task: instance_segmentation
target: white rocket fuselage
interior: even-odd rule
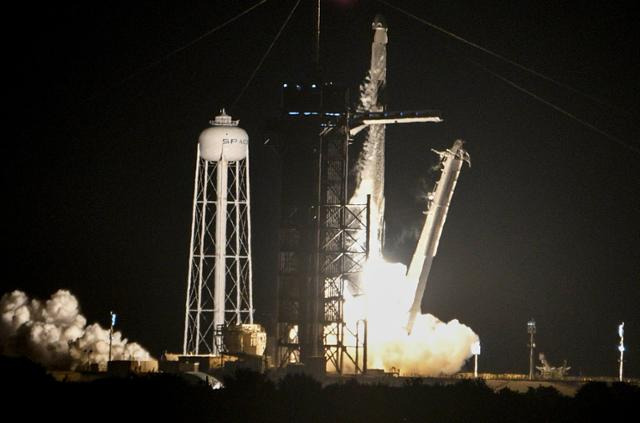
[[[358,169],[354,193],[348,202],[355,204],[364,204],[367,200],[367,196],[370,196],[370,214],[372,218],[368,227],[373,241],[369,255],[380,256],[384,234],[384,214],[385,202],[384,198],[385,152],[385,124],[374,122],[368,124],[368,132],[358,159],[357,165]],[[386,81],[386,47],[388,39],[386,26],[381,16],[376,16],[372,24],[373,34],[370,68],[366,79],[360,87],[360,99],[358,107],[358,112],[384,112],[384,104],[382,97]]]
[[[449,207],[462,166],[465,161],[469,162],[469,155],[462,147],[463,142],[457,139],[452,148],[443,152],[433,151],[440,156],[442,174],[434,190],[429,196],[429,205],[422,231],[408,270],[407,276],[410,281],[418,281],[412,306],[409,311],[409,318],[406,331],[411,334],[416,317],[421,311],[421,305],[433,259],[436,254]]]
[[[376,16],[372,26],[374,30],[374,38],[372,44],[370,71],[370,78],[377,88],[375,102],[368,111],[383,111],[384,106],[380,98],[386,82],[386,46],[388,42],[387,28],[380,16]]]

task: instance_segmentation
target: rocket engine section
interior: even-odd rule
[[[416,317],[421,311],[421,305],[433,259],[436,255],[439,242],[453,194],[463,163],[467,162],[470,166],[470,155],[462,148],[463,140],[456,140],[452,148],[442,152],[431,149],[440,156],[440,160],[442,174],[433,191],[429,194],[427,214],[420,238],[409,267],[407,275],[410,281],[418,281],[412,306],[409,311],[409,318],[406,331],[411,334]]]

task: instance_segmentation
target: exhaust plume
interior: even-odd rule
[[[37,299],[30,299],[24,292],[16,290],[5,294],[0,298],[0,354],[25,356],[47,367],[75,369],[81,367],[85,368],[92,363],[104,363],[108,362],[109,342],[109,329],[104,329],[97,323],[87,326],[86,318],[81,314],[78,301],[68,290],[59,290],[44,303]],[[114,331],[112,339],[112,360],[149,360],[150,354],[138,344],[130,342],[118,331]]]
[[[453,374],[461,369],[465,362],[471,355],[471,345],[480,339],[472,329],[455,319],[444,323],[431,314],[418,314],[411,335],[407,334],[406,325],[417,281],[406,276],[406,266],[400,263],[388,263],[381,257],[370,257],[364,269],[362,277],[364,295],[356,296],[346,295],[344,309],[345,320],[349,326],[361,319],[366,318],[368,325],[368,367],[399,371],[401,375],[412,376],[433,376]]]

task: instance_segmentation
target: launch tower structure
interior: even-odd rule
[[[184,355],[218,355],[223,351],[222,332],[225,327],[253,323],[250,203],[248,134],[223,111],[210,122],[212,127],[205,129],[199,137],[196,161],[189,259],[189,270],[187,284],[183,351]]]
[[[313,121],[320,125],[320,134],[315,151],[315,197],[308,206],[310,216],[297,212],[285,213],[281,242],[278,293],[277,343],[276,362],[279,367],[290,363],[303,362],[314,371],[343,373],[347,365],[357,373],[366,371],[366,319],[360,324],[349,325],[344,316],[345,288],[361,274],[370,252],[370,237],[381,237],[382,222],[372,222],[370,209],[384,210],[384,127],[388,124],[427,122],[442,122],[439,112],[434,110],[400,111],[386,111],[379,97],[384,88],[386,77],[386,60],[387,26],[381,17],[377,16],[372,24],[373,34],[371,65],[367,80],[363,86],[371,91],[366,104],[362,104],[353,112],[343,101],[328,105],[327,100],[332,98],[332,83],[313,84],[307,89],[301,84],[283,84],[283,112],[288,119]],[[357,134],[365,128],[375,132],[382,140],[371,154],[381,158],[374,172],[381,177],[373,192],[365,192],[355,202],[351,194],[349,147]],[[356,341],[353,345],[348,340],[350,334]],[[312,101],[316,98],[322,99],[318,104]]]

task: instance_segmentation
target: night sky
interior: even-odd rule
[[[441,109],[445,123],[387,128],[387,254],[408,263],[423,218],[424,198],[439,174],[431,169],[438,160],[429,148],[448,148],[457,137],[466,140],[473,167],[463,168],[425,295],[423,308],[444,320],[457,318],[478,333],[482,341],[481,371],[526,373],[528,369],[526,320],[534,317],[538,326],[537,345],[553,365],[567,360],[573,375],[615,375],[617,371],[617,325],[625,320],[626,375],[640,377],[640,157],[639,153],[640,67],[638,16],[629,2],[389,1],[420,17],[613,106],[604,106],[519,70],[441,34],[376,1],[323,1],[321,54],[325,78],[356,89],[369,67],[372,18],[379,12],[385,15],[389,27],[387,96],[389,109]],[[164,60],[157,61],[255,3],[238,1],[114,4],[109,2],[25,5],[9,14],[13,25],[4,26],[6,101],[3,176],[5,202],[2,293],[16,288],[43,299],[62,287],[76,294],[89,321],[108,325],[109,309],[117,312],[124,335],[147,346],[153,354],[181,350],[196,140],[212,116],[235,99],[295,2],[271,0],[231,25]],[[273,317],[280,186],[283,163],[267,139],[267,122],[278,114],[281,83],[309,76],[313,27],[312,2],[304,0],[245,94],[231,112],[251,136],[254,285],[258,321]],[[631,149],[585,127],[480,69],[474,61],[626,142]]]

